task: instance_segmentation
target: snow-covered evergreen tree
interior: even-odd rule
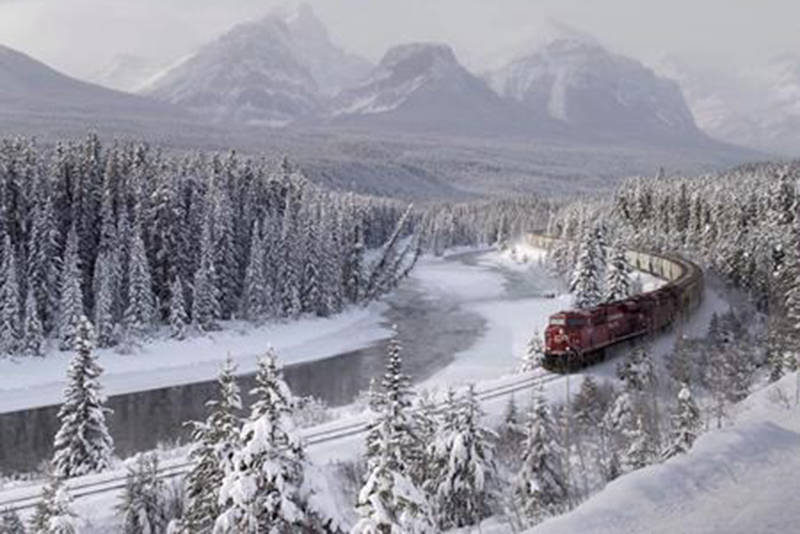
[[[624,299],[633,294],[633,284],[631,278],[631,273],[632,269],[626,258],[625,250],[618,242],[612,252],[611,257],[606,274],[605,289],[606,287],[605,300],[608,302],[620,300]]]
[[[25,528],[24,524],[20,518],[18,513],[10,509],[9,509],[1,513],[0,522],[0,531],[4,534],[25,534]]]
[[[435,517],[441,530],[478,524],[484,518],[491,515],[496,499],[497,474],[494,459],[494,433],[481,424],[482,413],[475,394],[474,387],[470,385],[457,406],[457,412],[448,419],[436,441],[431,445],[435,476],[434,481]]]
[[[128,272],[128,290],[127,307],[125,311],[124,320],[125,327],[128,333],[140,338],[146,335],[151,329],[155,316],[155,303],[152,288],[150,269],[138,224],[132,239]]]
[[[185,336],[186,328],[189,322],[186,310],[183,289],[183,285],[179,276],[176,276],[171,285],[170,290],[170,301],[169,314],[170,336],[181,341]]]
[[[80,322],[75,341],[75,354],[68,370],[68,382],[63,403],[58,414],[60,427],[55,437],[54,446],[53,469],[57,477],[72,477],[104,470],[109,466],[110,458],[113,448],[113,442],[106,425],[105,418],[109,411],[105,406],[98,378],[103,373],[92,351],[93,327],[84,315]]]
[[[672,429],[668,446],[662,453],[662,457],[666,459],[679,454],[686,453],[692,446],[702,426],[701,415],[697,406],[687,385],[683,384],[678,394],[678,404],[672,415]]]
[[[578,259],[573,272],[569,290],[574,294],[574,305],[579,308],[590,308],[600,303],[603,297],[602,284],[602,268],[597,253],[598,248],[592,233],[587,233],[582,242]]]
[[[201,330],[208,331],[217,329],[217,320],[220,316],[219,292],[215,281],[216,277],[214,269],[214,256],[210,217],[208,217],[203,227],[200,243],[200,252],[199,265],[194,276],[192,304],[192,320]]]
[[[419,534],[433,531],[427,497],[414,480],[415,464],[425,458],[421,454],[422,444],[415,438],[413,421],[409,413],[410,401],[409,379],[402,371],[401,347],[396,330],[389,344],[385,375],[382,383],[383,391],[382,399],[377,407],[380,411],[372,424],[367,437],[367,476],[358,496],[357,509],[360,519],[353,529],[353,534],[378,534],[400,532]]]
[[[264,260],[266,254],[264,237],[260,235],[258,225],[254,222],[252,232],[252,241],[250,249],[250,259],[248,263],[244,281],[244,293],[242,297],[241,307],[242,317],[252,321],[260,321],[268,312],[268,302],[271,291],[268,289],[265,274]]]
[[[244,533],[273,532],[280,533],[321,531],[329,520],[309,503],[310,491],[305,475],[307,462],[302,442],[296,433],[292,419],[294,400],[280,373],[274,353],[270,352],[260,360],[253,394],[257,400],[252,406],[250,418],[243,425],[240,436],[240,446],[233,456],[220,489],[220,503],[224,511],[217,519],[214,532],[225,533]]]
[[[558,440],[556,427],[548,405],[542,394],[536,395],[527,417],[526,435],[522,450],[522,465],[515,482],[515,495],[520,509],[531,523],[535,524],[548,516],[558,514],[564,510],[567,501],[568,485],[562,463],[563,450]]]
[[[536,330],[528,343],[525,354],[524,354],[519,366],[518,372],[523,373],[530,372],[541,368],[544,362],[544,349],[541,334]]]
[[[229,358],[222,368],[218,379],[219,387],[218,400],[207,401],[206,405],[210,413],[205,422],[193,422],[192,444],[189,456],[194,463],[186,482],[186,509],[180,524],[180,531],[186,534],[208,534],[212,532],[215,521],[222,511],[219,502],[219,491],[226,472],[233,467],[230,463],[238,445],[241,424],[238,413],[242,406],[235,375],[235,366]]]
[[[7,354],[15,354],[20,347],[21,336],[19,290],[15,254],[7,233],[3,240],[0,261],[0,350]]]
[[[95,298],[94,323],[97,335],[97,346],[102,347],[109,347],[116,343],[116,327],[114,314],[115,306],[115,295],[114,274],[115,268],[112,264],[114,252],[107,251],[100,254],[95,264],[94,283],[96,287]]]
[[[79,534],[77,527],[77,516],[72,509],[72,501],[62,480],[56,476],[52,476],[47,485],[43,487],[41,500],[37,504],[31,520],[29,530],[30,534]]]
[[[43,353],[43,346],[45,342],[44,335],[43,326],[39,318],[38,306],[33,291],[29,289],[25,302],[25,308],[23,330],[23,343],[22,347],[24,354],[32,356],[41,356]]]
[[[159,476],[159,465],[157,453],[137,454],[134,459],[128,461],[125,487],[116,508],[118,514],[122,520],[122,533],[127,534],[161,534],[165,532],[167,525],[165,494],[166,487],[163,481]]]
[[[629,444],[622,458],[623,465],[626,469],[631,471],[643,468],[651,464],[655,459],[657,454],[652,437],[645,426],[642,416],[640,414],[636,419],[636,424],[631,428],[627,430],[627,440]]]
[[[79,267],[78,246],[78,239],[76,231],[73,225],[68,234],[61,276],[58,329],[59,348],[64,351],[74,348],[80,322],[84,313],[83,302],[83,295],[81,287],[82,281],[82,275]]]
[[[648,351],[641,347],[637,347],[630,352],[625,362],[619,365],[617,369],[617,375],[623,382],[629,391],[641,392],[650,390],[656,384],[656,378],[653,363]]]

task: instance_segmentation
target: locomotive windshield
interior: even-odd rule
[[[585,324],[585,319],[583,318],[571,318],[567,319],[567,325],[570,326],[584,326]]]
[[[565,318],[561,317],[551,317],[550,319],[550,323],[551,325],[562,326],[566,324]]]

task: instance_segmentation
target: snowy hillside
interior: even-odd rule
[[[552,519],[529,531],[533,534],[570,534],[584,532],[616,534],[624,532],[672,533],[697,534],[713,532],[738,533],[793,533],[800,522],[800,509],[795,505],[800,473],[800,419],[793,399],[798,377],[794,374],[754,394],[738,407],[737,423],[731,428],[707,433],[699,438],[690,453],[627,475],[611,483],[600,493],[566,515]]]
[[[681,139],[686,142],[702,137],[677,85],[672,81],[659,77],[635,60],[610,53],[596,41],[581,37],[568,36],[559,38],[489,74],[488,78],[493,88],[500,94],[523,104],[529,109],[570,125],[577,131],[627,139],[636,139],[657,142],[667,139]]]

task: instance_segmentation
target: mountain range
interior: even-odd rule
[[[73,79],[20,52],[0,47],[0,134],[30,134],[44,139],[84,134],[92,128],[108,136],[143,139],[177,150],[200,149],[290,154],[313,179],[336,188],[425,199],[470,197],[507,192],[595,190],[625,175],[656,172],[661,166],[689,172],[706,171],[761,157],[759,153],[714,141],[696,127],[678,86],[633,60],[610,53],[587,36],[563,34],[485,74],[467,70],[450,46],[440,43],[408,43],[390,48],[376,65],[345,51],[333,42],[326,28],[307,7],[291,12],[281,11],[237,26],[154,76],[154,63],[121,56],[95,78],[112,87],[143,87],[136,95]]]
[[[652,144],[706,142],[704,133],[698,129],[676,83],[660,77],[637,61],[611,53],[587,36],[571,32],[554,38],[545,45],[482,77],[472,73],[461,64],[452,48],[442,43],[409,43],[390,48],[377,66],[344,51],[332,41],[324,25],[305,4],[295,11],[276,11],[260,20],[240,25],[199,49],[196,53],[155,80],[142,94],[187,108],[215,121],[275,126],[299,125],[421,132],[440,134],[527,137],[568,140],[623,140]]]

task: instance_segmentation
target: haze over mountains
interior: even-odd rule
[[[562,29],[524,54],[487,73],[470,72],[446,43],[405,43],[390,48],[376,65],[339,47],[309,7],[277,11],[257,20],[240,24],[154,76],[155,62],[134,57],[120,57],[94,78],[110,86],[128,88],[142,87],[137,96],[72,79],[21,53],[0,48],[0,133],[46,135],[80,135],[93,128],[103,133],[158,141],[179,149],[229,149],[290,154],[315,179],[335,187],[421,198],[469,196],[504,192],[597,189],[627,174],[656,172],[662,165],[686,171],[710,170],[757,158],[760,154],[711,139],[697,126],[678,86],[634,60],[611,53],[592,38]]]

